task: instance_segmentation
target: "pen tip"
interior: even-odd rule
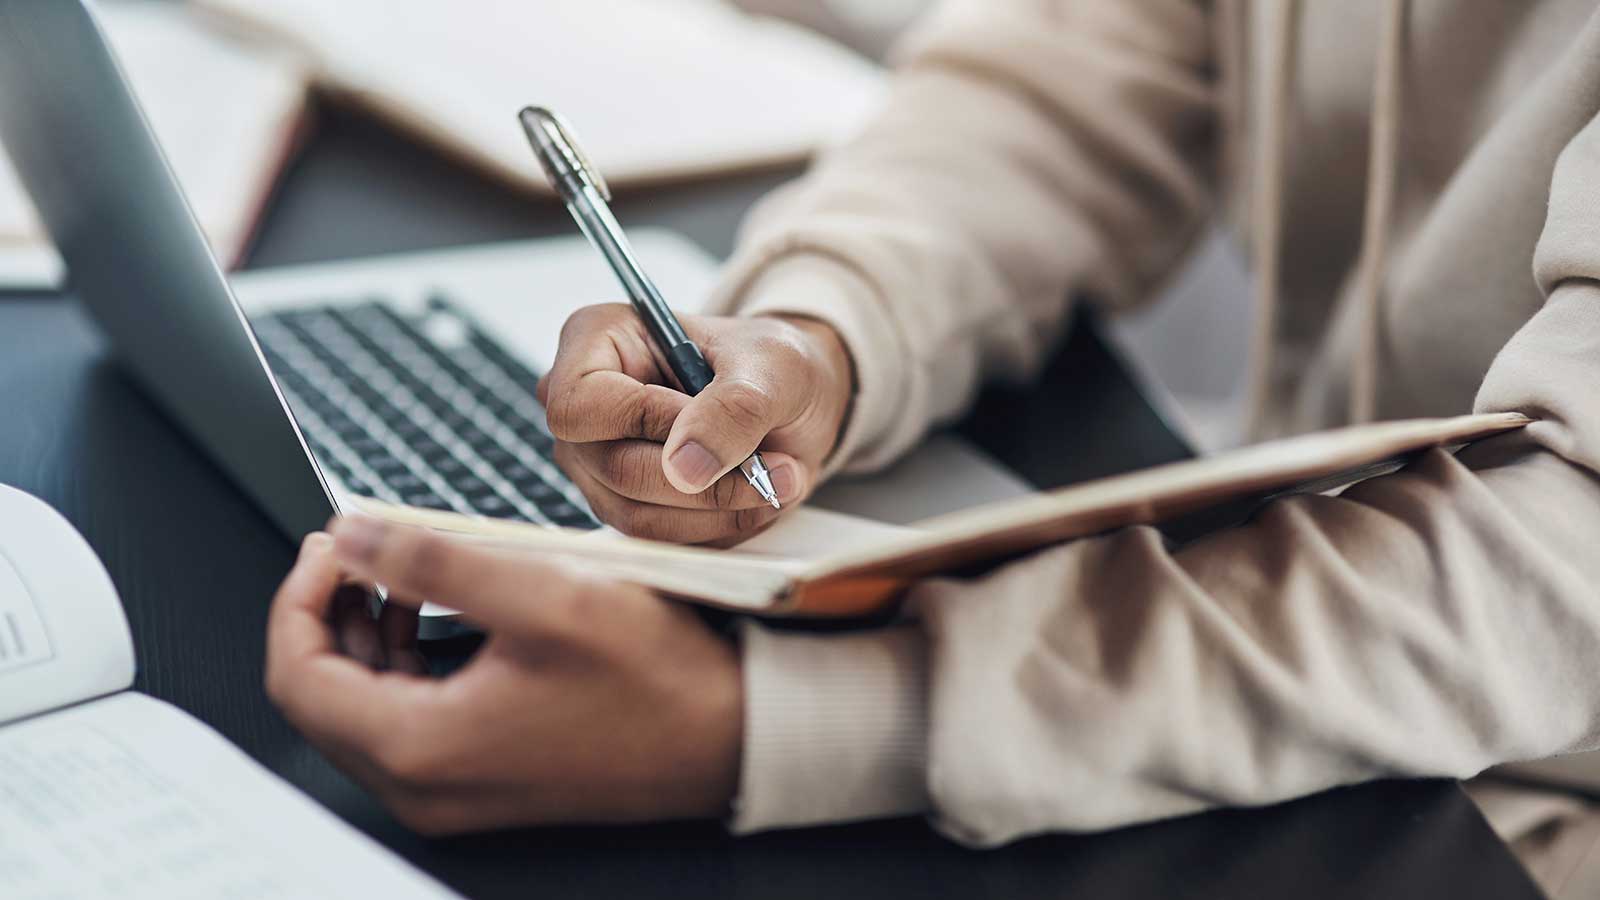
[[[753,489],[776,510],[781,511],[782,507],[772,482],[768,468],[758,453],[751,455],[740,467]]]

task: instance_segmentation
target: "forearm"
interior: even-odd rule
[[[1153,530],[1135,529],[1043,553],[974,582],[930,581],[910,597],[919,630],[875,636],[894,645],[916,635],[927,655],[834,645],[767,654],[811,661],[770,666],[748,702],[780,710],[797,691],[808,697],[785,727],[784,753],[747,756],[743,791],[765,799],[737,823],[746,829],[790,824],[783,803],[808,798],[808,821],[930,809],[945,832],[974,845],[994,845],[1036,831],[1102,829],[1216,806],[1272,803],[1340,784],[1393,775],[1467,776],[1500,762],[1586,748],[1600,728],[1600,701],[1589,688],[1600,652],[1600,565],[1587,550],[1600,541],[1600,482],[1521,437],[1480,445],[1463,461],[1437,452],[1402,474],[1365,484],[1341,498],[1305,497],[1274,503],[1252,522],[1171,553]],[[849,738],[862,697],[883,701],[872,729],[893,722],[899,741]],[[828,676],[859,670],[862,658],[899,661],[899,675],[866,678],[873,691]],[[904,733],[924,728],[922,753],[906,751]],[[756,716],[746,741],[773,741]],[[766,636],[768,644],[802,639]]]
[[[854,142],[827,155],[809,175],[765,203],[748,224],[715,309],[807,314],[837,325],[855,359],[861,383],[857,416],[843,455],[855,469],[880,466],[916,442],[929,425],[962,410],[984,376],[1024,377],[1035,369],[1059,333],[1070,295],[1087,292],[1113,303],[1137,299],[1181,252],[1208,208],[1207,162],[1211,119],[1209,22],[1197,3],[1093,3],[1071,21],[1037,3],[1010,1],[953,6],[905,46],[890,101],[879,120]]]
[[[836,728],[810,765],[816,784],[838,785],[826,767],[898,772],[891,783],[906,785],[908,768],[925,758],[920,791],[901,789],[897,803],[855,807],[849,791],[816,794],[839,817],[928,806],[950,835],[983,846],[1041,830],[1103,828],[1221,805],[1271,803],[1348,782],[1392,775],[1468,776],[1494,764],[1592,748],[1600,728],[1600,693],[1592,688],[1600,659],[1600,451],[1600,407],[1590,386],[1600,382],[1600,286],[1565,278],[1546,306],[1500,354],[1479,397],[1479,411],[1520,411],[1540,418],[1531,428],[1451,454],[1433,452],[1399,473],[1360,484],[1338,497],[1304,496],[1269,503],[1252,521],[1172,551],[1152,529],[1132,529],[1036,555],[975,582],[930,581],[910,596],[925,654],[902,652],[899,677],[878,677],[887,720],[925,729],[924,753],[883,753],[881,743],[850,741]],[[777,705],[807,667],[792,663],[771,668],[749,702]],[[759,762],[745,773],[745,789],[792,793]],[[851,651],[841,645],[812,652],[814,666],[847,672]],[[786,824],[769,797],[766,817],[740,820],[746,828]],[[788,744],[788,760],[807,754],[802,725]],[[828,709],[827,697],[811,696],[807,708]]]

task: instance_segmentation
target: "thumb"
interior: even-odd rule
[[[677,490],[690,494],[700,493],[750,456],[770,431],[779,425],[782,409],[771,390],[748,378],[719,375],[677,415],[663,449],[663,467],[666,478]]]

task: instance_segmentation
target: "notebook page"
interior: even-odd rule
[[[1292,489],[1315,481],[1321,491],[1330,477],[1349,472],[1371,473],[1373,464],[1431,447],[1460,445],[1525,426],[1530,420],[1518,414],[1484,414],[1449,418],[1390,421],[1342,428],[1263,443],[1204,458],[1168,464],[926,520],[894,544],[864,548],[830,561],[835,574],[890,570],[910,578],[945,566],[1001,557],[1134,524],[1153,524],[1239,498]]]
[[[797,161],[862,125],[881,99],[886,84],[881,69],[853,52],[797,26],[748,15],[719,0],[460,0],[450,3],[393,4],[390,0],[201,0],[204,6],[297,44],[316,60],[323,84],[447,146],[454,153],[528,189],[548,190],[514,114],[528,103],[549,106],[569,119],[596,165],[615,187],[638,181],[673,179],[750,166]]]
[[[173,707],[144,695],[126,693],[0,729],[0,895],[10,900],[80,897],[116,897],[120,900],[178,900],[381,897],[390,900],[449,897],[454,895],[281,781],[207,727]]]
[[[228,38],[200,23],[178,3],[113,2],[96,4],[98,16],[188,198],[223,265],[239,262],[277,174],[286,160],[304,109],[308,77],[301,62],[283,52]],[[60,279],[60,262],[39,224],[30,200],[4,153],[0,151],[0,284],[11,286],[49,286]]]
[[[728,551],[732,555],[808,562],[842,554],[868,546],[881,545],[914,533],[914,529],[808,506],[786,512],[771,528]]]
[[[791,510],[766,532],[732,549],[724,550],[632,539],[611,530],[575,531],[506,520],[470,517],[458,513],[389,504],[371,498],[354,497],[350,505],[364,513],[398,524],[432,529],[499,548],[567,562],[673,594],[741,608],[760,608],[788,591],[792,581],[809,573],[820,561],[860,547],[897,542],[917,533],[911,529],[808,507]]]
[[[40,519],[17,513],[38,501],[19,501],[12,490],[0,485],[0,723],[125,689],[134,679],[134,657],[131,636],[116,591],[92,550],[80,540],[69,547],[58,545],[56,539],[40,543]],[[37,560],[48,552],[52,558],[44,565]],[[70,527],[62,521],[59,527],[69,533]]]

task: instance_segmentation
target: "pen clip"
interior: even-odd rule
[[[544,107],[528,106],[519,113],[519,117],[547,177],[558,191],[562,191],[565,181],[571,177],[594,187],[603,199],[610,203],[612,196],[608,185],[582,148],[569,124],[555,112]]]

